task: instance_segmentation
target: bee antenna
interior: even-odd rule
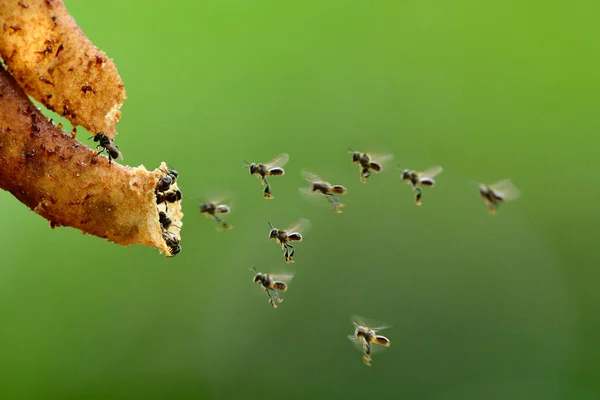
[[[268,221],[268,223],[271,229],[274,229],[273,225]]]
[[[254,268],[256,267],[253,267],[248,269],[252,271],[255,273],[257,273],[256,269]]]
[[[354,153],[355,152],[351,147],[347,146],[347,147],[349,151]]]
[[[244,160],[242,160],[244,164],[242,167],[246,167],[250,165],[250,163],[248,161]]]
[[[95,136],[93,135],[89,137],[88,136],[87,140],[91,139]]]

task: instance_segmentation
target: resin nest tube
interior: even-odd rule
[[[160,224],[155,191],[158,181],[168,171],[165,162],[155,171],[147,171],[144,166],[134,168],[109,162],[108,158],[80,143],[48,120],[31,102],[12,77],[5,71],[0,71],[0,187],[8,191],[35,212],[50,221],[51,227],[69,226],[123,245],[139,244],[154,247],[170,256],[171,250],[163,238],[163,231]],[[181,227],[183,215],[180,201],[170,204],[166,213],[176,226]],[[180,240],[179,228],[173,226],[168,230],[176,239]],[[171,188],[177,190],[176,181]]]

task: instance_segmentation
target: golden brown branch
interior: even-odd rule
[[[88,39],[69,14],[61,0],[0,0],[0,53],[11,74],[28,94],[43,104],[49,109],[67,118],[75,126],[82,126],[93,134],[102,131],[112,139],[116,133],[116,125],[120,118],[120,109],[126,97],[122,81],[113,62]]]
[[[140,244],[154,247],[168,254],[169,250],[163,239],[156,202],[155,189],[158,179],[165,174],[159,169],[149,172],[143,166],[132,168],[114,163],[110,164],[105,156],[96,156],[96,152],[83,145],[50,122],[32,103],[14,79],[5,70],[0,70],[0,188],[7,190],[34,211],[50,221],[51,226],[70,226],[123,245]],[[182,226],[181,202],[169,204],[168,213],[174,225]],[[174,226],[169,229],[180,240],[179,229]],[[160,168],[167,170],[164,162]]]

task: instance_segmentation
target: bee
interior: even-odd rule
[[[162,233],[162,237],[165,242],[169,248],[170,250],[170,254],[171,256],[175,256],[177,254],[181,251],[180,240],[172,233],[165,230],[163,230]]]
[[[181,227],[173,224],[171,219],[169,218],[165,212],[161,211],[159,211],[159,223],[160,223],[163,230],[167,230],[172,226],[179,228]]]
[[[177,189],[173,191],[161,192],[156,191],[157,205],[164,203],[166,207],[166,203],[174,203],[181,200],[182,198],[182,192],[178,189]]]
[[[250,268],[255,274],[253,282],[261,285],[269,298],[269,302],[273,308],[277,308],[278,304],[284,300],[279,297],[278,292],[286,292],[289,282],[293,279],[293,274],[268,274],[257,272],[255,268]]]
[[[302,171],[301,173],[304,178],[310,183],[311,187],[309,188],[301,188],[300,191],[305,195],[319,194],[325,197],[330,203],[335,213],[341,214],[342,212],[341,208],[345,205],[340,202],[336,194],[342,195],[347,193],[347,189],[341,185],[333,185],[316,175],[306,171]]]
[[[268,163],[263,164],[257,163],[251,163],[244,161],[246,167],[249,167],[250,173],[252,175],[257,175],[261,180],[262,184],[266,186],[264,190],[264,199],[273,199],[270,185],[267,180],[267,176],[277,176],[284,175],[286,170],[282,169],[289,160],[289,155],[285,153],[280,154],[274,159]]]
[[[352,162],[359,164],[360,172],[360,176],[361,182],[366,183],[366,179],[371,175],[371,171],[380,172],[382,171],[384,163],[393,159],[394,156],[391,154],[382,155],[378,155],[366,153],[362,153],[354,150],[349,147],[348,148],[352,155]]]
[[[271,229],[269,235],[269,239],[274,239],[285,250],[284,255],[285,261],[288,263],[294,263],[293,257],[295,253],[295,247],[290,243],[296,241],[298,242],[303,240],[302,231],[307,229],[310,223],[307,219],[302,218],[298,220],[287,229],[283,229],[275,228],[269,221],[269,225]]]
[[[96,147],[96,149],[101,148],[101,150],[95,155],[97,156],[106,151],[109,159],[109,163],[111,163],[112,159],[116,159],[123,158],[122,154],[120,151],[118,146],[114,144],[114,142],[107,136],[102,132],[100,132],[95,135],[88,138],[88,140],[92,138],[94,142],[100,143]]]
[[[381,326],[373,328],[369,327],[357,317],[354,317],[353,321],[352,321],[355,328],[353,335],[348,335],[348,338],[354,343],[360,346],[363,352],[363,361],[367,366],[371,366],[371,357],[373,350],[372,344],[375,344],[387,347],[390,347],[390,340],[384,336],[378,335],[379,331],[389,328],[389,326]]]
[[[517,199],[520,195],[520,191],[515,187],[509,179],[506,179],[490,185],[478,184],[480,196],[484,201],[490,214],[495,214],[500,203]]]
[[[170,188],[178,179],[178,172],[173,169],[167,171],[165,170],[161,170],[166,173],[158,180],[155,192],[157,193],[161,193],[165,194]]]
[[[425,170],[421,172],[411,171],[407,169],[404,169],[401,174],[401,179],[411,185],[413,190],[417,191],[415,198],[415,202],[417,206],[422,205],[421,200],[422,193],[422,189],[418,185],[433,187],[435,184],[434,178],[442,172],[443,168],[440,166],[435,166]]]
[[[222,201],[212,201],[201,203],[200,208],[200,213],[208,217],[212,218],[218,223],[217,227],[221,226],[225,229],[231,229],[232,225],[228,224],[219,217],[218,214],[226,214],[230,213],[230,207],[224,204],[218,204]]]

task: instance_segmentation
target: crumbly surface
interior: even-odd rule
[[[120,109],[126,97],[124,86],[114,63],[105,53],[94,46],[67,11],[61,0],[0,0],[0,54],[9,71],[26,93],[37,100],[49,109],[67,118],[75,126],[81,126],[94,134],[102,131],[112,139],[116,134],[116,125],[120,118]]]
[[[50,221],[51,227],[69,226],[123,245],[139,244],[155,247],[169,256],[169,250],[163,239],[156,202],[155,189],[158,179],[168,170],[164,162],[155,171],[148,171],[143,165],[135,168],[109,162],[108,158],[78,141],[57,127],[36,108],[15,80],[5,70],[0,70],[0,188],[8,191],[35,212]],[[180,202],[168,206],[168,215],[175,225],[181,226],[183,215]],[[180,230],[173,227],[169,230],[180,240]]]

